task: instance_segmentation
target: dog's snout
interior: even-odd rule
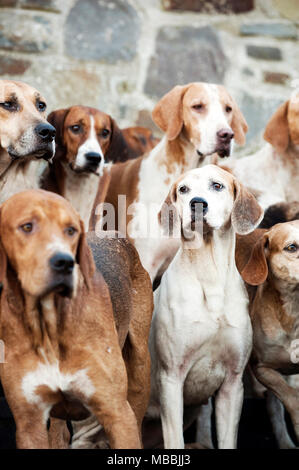
[[[217,137],[224,143],[229,143],[232,139],[234,136],[234,134],[232,130],[228,128],[222,128],[224,129],[220,129],[217,133]]]
[[[51,124],[47,123],[41,123],[36,126],[35,131],[37,134],[43,141],[48,142],[52,142],[54,139],[56,134],[56,130],[55,129]]]
[[[194,197],[190,202],[190,207],[192,212],[195,212],[199,204],[202,205],[203,213],[204,216],[207,213],[208,209],[208,203],[205,199],[198,197]]]
[[[101,161],[102,155],[96,152],[89,152],[85,154],[86,160],[91,163],[97,164]]]
[[[74,260],[72,256],[66,253],[57,253],[51,257],[50,261],[50,265],[53,270],[58,273],[63,274],[71,274],[73,270],[74,266]]]

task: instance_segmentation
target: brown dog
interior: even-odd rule
[[[86,418],[91,412],[104,427],[111,448],[135,448],[140,446],[136,417],[127,399],[128,391],[126,369],[119,345],[119,339],[124,342],[129,322],[125,316],[118,321],[119,338],[116,331],[109,291],[101,273],[96,272],[92,255],[86,241],[82,221],[67,201],[59,196],[42,190],[32,190],[15,195],[2,205],[0,225],[1,245],[0,255],[1,267],[0,279],[2,283],[0,335],[5,344],[6,362],[1,365],[1,378],[6,398],[15,419],[17,444],[19,448],[48,448],[49,442],[46,425],[48,417],[78,420]],[[139,341],[146,343],[144,335]],[[127,325],[122,328],[123,321]]]
[[[121,131],[114,120],[107,114],[93,108],[82,106],[75,106],[54,111],[48,116],[48,120],[56,129],[56,151],[53,164],[44,177],[43,188],[56,192],[68,199],[79,213],[87,229],[93,204],[98,190],[99,178],[103,173],[104,163],[125,161],[136,157],[153,148],[156,143],[150,130],[143,128],[129,128]]]
[[[139,430],[141,436],[141,425],[148,405],[150,390],[150,359],[148,347],[148,340],[153,308],[153,297],[151,283],[148,275],[141,264],[136,250],[130,242],[123,238],[117,239],[115,233],[106,232],[106,238],[100,239],[90,232],[87,236],[88,243],[92,250],[97,270],[102,274],[109,288],[119,340],[128,374],[128,400],[136,416]],[[92,448],[101,447],[103,439],[101,428],[94,416],[83,422],[73,424],[74,435],[72,441],[72,448]]]
[[[239,256],[239,265],[243,279],[252,286],[257,286],[255,294],[251,296],[250,311],[253,328],[253,351],[251,365],[252,370],[258,380],[268,391],[268,406],[273,427],[280,448],[289,448],[294,446],[286,428],[282,403],[291,416],[297,440],[299,440],[299,392],[298,383],[293,387],[291,382],[297,383],[290,377],[299,374],[299,262],[298,254],[299,250],[299,220],[290,222],[276,225],[269,230],[258,230],[254,235],[247,239],[248,249],[251,253],[247,261],[244,248],[246,237],[242,240],[243,247]]]
[[[41,174],[47,165],[46,160],[53,158],[55,147],[54,142],[55,128],[46,121],[46,101],[39,92],[32,87],[24,83],[8,80],[0,80],[0,195],[0,204],[16,192],[39,187]]]

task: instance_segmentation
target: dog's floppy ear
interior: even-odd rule
[[[56,110],[50,113],[47,118],[47,121],[55,127],[56,131],[55,142],[56,140],[56,147],[59,148],[64,147],[63,129],[65,120],[70,108],[65,108],[67,109],[62,109]]]
[[[6,279],[7,269],[7,255],[1,240],[1,233],[0,236],[0,294],[3,288],[5,279]],[[0,227],[1,225],[1,207],[0,209]]]
[[[173,235],[179,221],[179,217],[176,206],[177,195],[176,190],[177,192],[177,185],[178,184],[174,183],[171,188],[158,214],[158,220],[163,230],[163,234],[169,234],[169,237]]]
[[[287,148],[289,144],[289,133],[288,118],[288,114],[289,100],[280,106],[271,118],[266,127],[264,134],[264,139],[268,142],[279,152],[284,152]]]
[[[232,224],[234,229],[237,233],[241,235],[245,235],[251,232],[258,226],[261,221],[263,217],[264,212],[253,195],[236,179],[234,179],[234,185],[235,199],[231,217]]]
[[[266,257],[265,252],[266,247],[268,243],[268,235],[266,232],[255,244],[252,250],[251,255],[247,263],[243,269],[241,273],[243,280],[249,284],[254,286],[262,284],[267,279],[268,273],[268,266]]]
[[[231,127],[234,133],[234,138],[236,142],[240,145],[244,145],[246,140],[246,136],[244,135],[246,134],[248,130],[248,126],[246,121],[239,107],[236,102],[232,99],[233,104],[232,117]]]
[[[183,114],[182,103],[184,95],[189,87],[189,85],[181,86],[179,85],[174,87],[171,91],[164,95],[156,105],[152,113],[153,120],[158,127],[165,132],[169,140],[173,140],[177,138],[181,131],[183,126]]]
[[[128,146],[122,132],[116,123],[115,120],[110,117],[111,125],[111,134],[109,146],[106,152],[105,157],[105,161],[114,163],[119,162],[126,161],[128,156]]]
[[[84,224],[82,220],[80,220],[81,233],[79,242],[77,250],[77,263],[78,263],[84,279],[84,281],[88,289],[90,289],[92,284],[92,280],[95,272],[95,265],[92,253],[88,245],[86,238],[85,229]]]

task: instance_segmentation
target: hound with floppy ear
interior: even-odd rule
[[[39,188],[41,184],[41,175],[47,166],[47,161],[53,158],[55,147],[54,141],[55,135],[55,128],[46,121],[46,102],[40,93],[32,87],[22,82],[7,80],[0,80],[0,204],[14,194],[26,189]]]
[[[264,138],[267,143],[262,149],[255,154],[244,158],[224,163],[232,170],[235,176],[244,184],[254,191],[258,201],[262,206],[265,209],[274,204],[282,202],[290,202],[299,200],[299,93],[295,91],[289,100],[281,105],[268,122],[264,134]]]
[[[96,272],[92,255],[86,241],[83,226],[78,215],[64,198],[47,191],[33,190],[16,194],[2,205],[0,229],[2,246],[1,259],[1,280],[2,284],[0,329],[6,350],[6,362],[1,365],[1,378],[5,395],[16,422],[16,439],[18,448],[48,448],[52,439],[48,440],[47,427],[48,418],[81,420],[93,413],[105,429],[111,448],[133,448],[140,447],[137,423],[134,413],[127,400],[127,374],[119,345],[108,287],[100,273]],[[61,420],[61,433],[65,428]]]
[[[47,171],[44,176],[43,188],[56,192],[68,199],[79,213],[87,228],[99,185],[99,177],[103,175],[104,162],[124,161],[130,158],[136,157],[136,148],[132,149],[114,120],[108,115],[94,108],[82,106],[74,106],[69,108],[54,111],[48,116],[48,120],[56,129],[56,151],[53,164]]]
[[[106,202],[113,205],[116,216],[117,228],[122,231],[125,224],[128,230],[128,235],[134,244],[139,254],[142,264],[149,273],[152,280],[164,269],[173,257],[178,247],[177,241],[172,243],[160,237],[157,214],[171,186],[183,172],[204,164],[207,156],[216,152],[222,157],[230,155],[233,137],[240,144],[244,144],[247,125],[236,103],[222,86],[203,83],[192,83],[182,86],[176,86],[157,103],[152,114],[154,122],[161,128],[165,135],[158,145],[147,155],[136,160],[115,165],[111,169],[111,181],[107,193]],[[130,207],[126,214],[118,214],[118,195],[126,195],[126,208]]]
[[[248,284],[258,286],[257,291],[251,302],[250,308],[253,330],[253,351],[251,361],[251,368],[259,382],[267,388],[267,394],[268,408],[274,432],[280,448],[291,448],[295,447],[289,435],[285,421],[283,405],[290,414],[298,442],[299,442],[299,380],[299,352],[298,343],[299,321],[299,262],[298,258],[299,246],[299,220],[274,225],[269,231],[258,231],[258,238],[253,245],[253,238],[240,241],[244,244],[247,240],[251,253],[243,267],[241,274],[243,278]],[[237,252],[240,247],[237,243]]]
[[[248,297],[242,280],[235,265],[235,233],[245,234],[251,232],[260,222],[263,212],[253,196],[229,173],[212,164],[186,173],[173,185],[171,199],[177,211],[178,219],[182,228],[181,246],[175,257],[162,277],[160,286],[155,293],[155,305],[150,337],[150,347],[152,362],[152,389],[150,410],[157,406],[160,410],[165,448],[184,448],[183,427],[184,407],[194,407],[194,418],[200,406],[216,393],[216,416],[218,448],[236,448],[238,426],[243,398],[242,375],[251,351],[252,333],[248,309]],[[196,205],[202,205],[202,245],[190,250],[189,239],[185,239],[184,230],[187,225],[196,226]]]

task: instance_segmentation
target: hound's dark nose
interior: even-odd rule
[[[194,197],[190,202],[190,207],[192,212],[195,212],[199,204],[201,204],[203,209],[203,215],[205,215],[207,213],[208,209],[208,203],[205,199],[198,197]]]
[[[41,123],[36,126],[35,131],[40,138],[45,142],[52,142],[54,139],[56,134],[56,130],[55,129],[51,124],[47,123]]]
[[[85,156],[87,161],[94,164],[98,164],[101,160],[102,157],[101,154],[94,152],[89,152],[85,154]]]
[[[53,270],[57,273],[62,274],[71,274],[73,270],[74,266],[74,260],[72,256],[68,254],[64,253],[56,253],[55,255],[50,258],[50,265]]]
[[[220,129],[217,133],[217,136],[219,140],[223,143],[230,143],[230,142],[234,136],[234,134],[232,130],[228,128],[227,129],[223,128],[224,129]]]

